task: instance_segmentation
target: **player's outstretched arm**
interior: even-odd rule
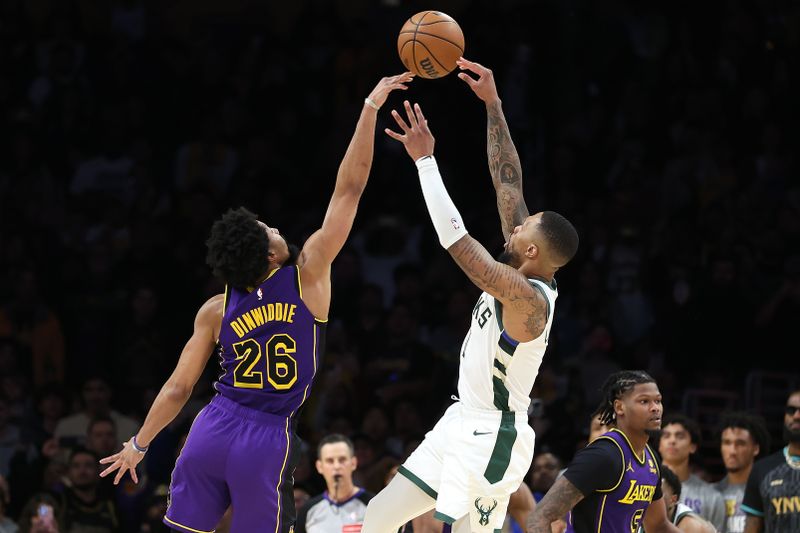
[[[503,235],[507,239],[516,226],[522,223],[529,215],[523,194],[522,181],[522,169],[519,157],[511,136],[507,122],[502,109],[502,104],[497,91],[492,71],[477,63],[461,58],[455,62],[462,71],[468,71],[476,75],[477,79],[465,72],[458,73],[458,77],[466,83],[485,104],[487,115],[487,157],[492,180],[496,191],[497,205],[501,221]]]
[[[652,501],[646,510],[643,519],[644,529],[649,533],[681,533],[681,530],[676,526],[672,524],[668,517],[666,506],[663,497],[656,500]]]
[[[417,165],[421,187],[428,211],[439,238],[440,244],[448,251],[459,266],[476,285],[502,302],[525,330],[514,337],[523,343],[539,336],[545,327],[547,305],[541,293],[532,287],[520,272],[502,263],[495,261],[482,245],[468,234],[461,217],[446,190],[433,155],[435,140],[419,105],[415,104],[413,110],[408,100],[404,104],[408,123],[393,109],[392,114],[403,133],[397,133],[387,128],[386,133],[391,137],[403,143],[409,155]]]
[[[123,445],[123,450],[100,460],[100,464],[111,464],[100,474],[103,478],[117,470],[113,484],[117,484],[128,470],[134,482],[139,483],[135,467],[143,458],[145,453],[136,449],[145,450],[158,433],[178,415],[190,397],[193,389],[201,375],[216,344],[221,323],[224,295],[220,294],[209,299],[200,309],[196,315],[193,334],[185,346],[175,369],[156,397],[139,432]]]
[[[551,533],[551,524],[563,518],[584,496],[579,489],[563,476],[560,476],[546,494],[537,504],[534,510],[529,516],[526,528],[527,533]]]
[[[399,75],[382,78],[365,101],[353,136],[339,167],[334,191],[321,228],[308,239],[304,246],[301,258],[304,276],[326,273],[328,268],[342,248],[352,228],[359,201],[367,183],[372,163],[377,112],[386,100],[390,92],[397,89],[405,90],[414,76],[409,71]]]

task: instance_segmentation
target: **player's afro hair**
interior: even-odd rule
[[[544,234],[550,247],[556,255],[567,262],[573,258],[578,248],[579,240],[578,234],[574,226],[563,216],[553,211],[543,211],[539,226],[540,231]]]
[[[214,275],[230,286],[241,289],[254,286],[258,280],[268,269],[267,260],[269,249],[269,238],[265,229],[258,224],[257,215],[242,207],[230,209],[213,224],[210,236],[206,243],[208,250],[206,262],[212,268]]]

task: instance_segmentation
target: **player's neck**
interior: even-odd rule
[[[649,437],[648,433],[644,431],[638,431],[632,430],[621,425],[618,429],[624,433],[628,440],[634,452],[638,457],[642,456],[646,447]]]
[[[752,469],[752,464],[748,467],[735,472],[728,472],[727,476],[729,484],[736,485],[740,485],[746,483],[750,473]]]
[[[669,467],[678,477],[681,482],[686,481],[689,477],[691,473],[689,468],[689,464],[688,460],[680,463],[671,462],[667,460],[663,460],[663,464]]]
[[[788,442],[788,454],[796,456],[800,456],[800,442],[793,442],[795,443],[790,442],[789,444]]]

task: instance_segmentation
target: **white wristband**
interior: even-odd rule
[[[365,103],[371,107],[376,110],[379,110],[380,107],[371,99],[368,97],[366,97],[364,101]]]
[[[464,226],[461,216],[451,199],[443,183],[435,158],[431,155],[423,157],[415,161],[418,171],[421,187],[431,220],[437,233],[441,246],[447,249],[468,233]]]

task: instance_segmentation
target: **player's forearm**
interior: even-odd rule
[[[543,515],[544,513],[534,511],[528,515],[526,527],[526,533],[552,533],[551,524],[557,518],[549,519]]]
[[[191,395],[192,389],[184,386],[177,385],[168,381],[161,389],[154,401],[147,415],[144,423],[137,434],[137,444],[146,448],[160,431],[175,419],[188,401]]]
[[[486,104],[487,116],[487,157],[490,171],[497,196],[498,209],[503,223],[504,233],[509,233],[529,215],[523,196],[521,163],[510,133],[502,108],[500,99]]]
[[[375,129],[376,124],[377,110],[365,103],[363,107],[353,136],[340,165],[337,177],[336,189],[340,191],[355,191],[360,194],[364,189],[368,180],[373,158]]]

